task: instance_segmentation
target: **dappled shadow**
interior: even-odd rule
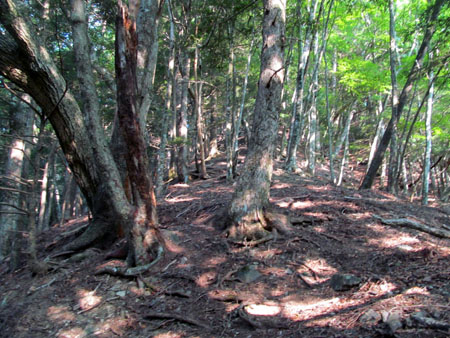
[[[80,261],[66,260],[67,256],[50,258],[54,270],[45,275],[32,277],[26,270],[1,276],[0,330],[4,335],[18,337],[81,337],[85,336],[108,337],[117,336],[142,337],[376,337],[388,333],[381,317],[389,313],[398,313],[401,325],[394,334],[399,337],[445,337],[445,330],[418,326],[408,318],[413,312],[426,310],[442,321],[448,321],[449,277],[449,241],[405,228],[394,228],[381,224],[373,215],[388,217],[414,217],[432,225],[449,224],[447,215],[434,208],[423,208],[381,192],[357,192],[351,189],[334,187],[318,179],[283,173],[274,177],[271,201],[275,209],[290,216],[294,223],[293,233],[255,247],[232,245],[210,219],[226,206],[234,188],[226,183],[222,172],[217,168],[214,176],[207,180],[196,180],[188,185],[176,184],[170,186],[158,206],[161,227],[176,249],[150,271],[137,278],[126,279],[108,275],[95,275],[96,268],[105,262],[105,252],[93,251]],[[337,273],[353,274],[361,279],[359,286],[343,291],[334,291],[329,280]],[[41,257],[51,257],[60,248],[49,244],[72,228],[57,228],[41,239]],[[381,316],[374,319],[366,315],[370,310]],[[241,274],[251,270],[253,274]]]

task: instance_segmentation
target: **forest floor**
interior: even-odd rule
[[[225,162],[219,158],[208,163],[210,179],[171,185],[158,207],[161,226],[171,242],[171,252],[148,272],[137,278],[126,278],[96,273],[105,261],[107,250],[90,249],[83,255],[61,255],[61,247],[77,229],[86,225],[87,217],[69,221],[63,227],[56,226],[41,235],[39,243],[41,257],[53,267],[49,272],[33,276],[26,267],[9,274],[0,265],[0,337],[295,337],[448,337],[450,320],[450,240],[441,238],[405,227],[386,225],[379,219],[406,219],[442,229],[450,227],[450,206],[434,203],[427,207],[377,190],[359,192],[355,188],[365,167],[354,166],[354,177],[347,178],[342,188],[327,183],[326,169],[318,170],[316,178],[275,170],[270,199],[277,210],[291,217],[294,222],[293,234],[254,246],[230,244],[213,221],[231,198],[233,187],[225,181]],[[344,280],[351,281],[349,286],[338,284]]]

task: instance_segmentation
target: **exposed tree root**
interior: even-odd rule
[[[80,236],[76,238],[72,241],[65,245],[62,249],[64,251],[78,251],[87,247],[91,245],[98,240],[106,235],[111,229],[111,225],[107,221],[101,220],[94,220]]]
[[[144,314],[144,318],[149,319],[149,318],[168,319],[173,319],[193,325],[195,325],[202,328],[207,330],[211,330],[211,328],[205,324],[202,323],[192,318],[191,318],[177,314],[170,313],[158,312],[147,311],[145,315]]]
[[[277,238],[278,234],[289,234],[292,230],[292,226],[288,217],[285,215],[271,211],[266,209],[267,210],[256,210],[247,214],[237,221],[227,214],[226,219],[227,224],[226,229],[226,233],[229,241],[233,243],[248,246],[255,246]]]
[[[124,264],[123,266],[117,265],[105,265],[98,269],[95,274],[108,274],[114,276],[125,277],[129,278],[132,277],[136,277],[149,270],[153,266],[159,262],[163,256],[164,250],[162,246],[158,247],[157,257],[153,261],[147,264],[134,267],[128,267]]]

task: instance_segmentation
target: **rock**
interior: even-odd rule
[[[359,321],[366,324],[373,325],[377,324],[381,319],[382,318],[381,314],[376,311],[370,309],[362,315],[359,319]]]
[[[254,265],[246,265],[237,271],[234,276],[236,280],[238,280],[244,283],[250,283],[258,279],[261,275]]]
[[[382,317],[383,322],[389,327],[390,332],[394,333],[395,332],[399,329],[403,327],[403,323],[402,321],[401,314],[397,312],[382,311],[381,315]]]
[[[117,294],[116,295],[122,298],[124,298],[126,295],[126,291],[119,291],[115,293]]]
[[[362,280],[358,277],[351,274],[337,274],[333,275],[330,282],[331,282],[331,287],[336,291],[345,291],[357,286],[361,283]]]

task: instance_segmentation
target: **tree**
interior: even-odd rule
[[[437,0],[430,6],[430,14],[426,23],[423,39],[416,55],[415,60],[408,74],[406,81],[400,94],[395,109],[393,107],[392,116],[387,126],[376,152],[367,173],[366,174],[360,187],[360,189],[370,189],[373,183],[377,171],[383,159],[386,150],[390,142],[396,126],[406,104],[409,94],[413,88],[413,84],[421,67],[422,67],[423,61],[429,50],[431,39],[436,30],[437,24],[437,18],[445,0]]]
[[[89,245],[94,241],[113,234],[119,226],[124,227],[129,243],[129,264],[145,265],[160,255],[163,249],[163,240],[158,231],[153,188],[147,168],[143,134],[136,104],[137,98],[136,59],[138,44],[136,28],[136,14],[145,7],[132,7],[131,11],[135,15],[128,15],[128,9],[120,2],[118,7],[119,13],[117,20],[116,67],[118,80],[119,122],[128,151],[126,161],[128,174],[132,195],[127,196],[125,187],[105,137],[104,130],[100,123],[95,100],[90,96],[84,100],[83,110],[79,106],[66,82],[45,47],[39,41],[39,37],[33,32],[21,13],[21,9],[15,0],[0,0],[0,22],[7,32],[0,35],[0,73],[30,94],[39,105],[56,132],[62,149],[80,188],[93,214],[93,222],[83,235],[68,245],[66,249],[78,249]],[[74,0],[72,21],[75,30],[79,35],[79,57],[87,68],[80,70],[82,74],[89,73],[90,62],[87,43],[84,2]],[[84,90],[89,90],[91,78],[82,78]]]
[[[281,94],[284,78],[285,13],[285,0],[264,0],[263,35],[261,58],[260,76],[258,84],[258,91],[255,104],[251,138],[243,171],[239,178],[230,204],[228,208],[228,229],[229,237],[234,241],[267,239],[268,232],[274,225],[268,213],[270,189],[273,165],[273,158],[281,99]]]

